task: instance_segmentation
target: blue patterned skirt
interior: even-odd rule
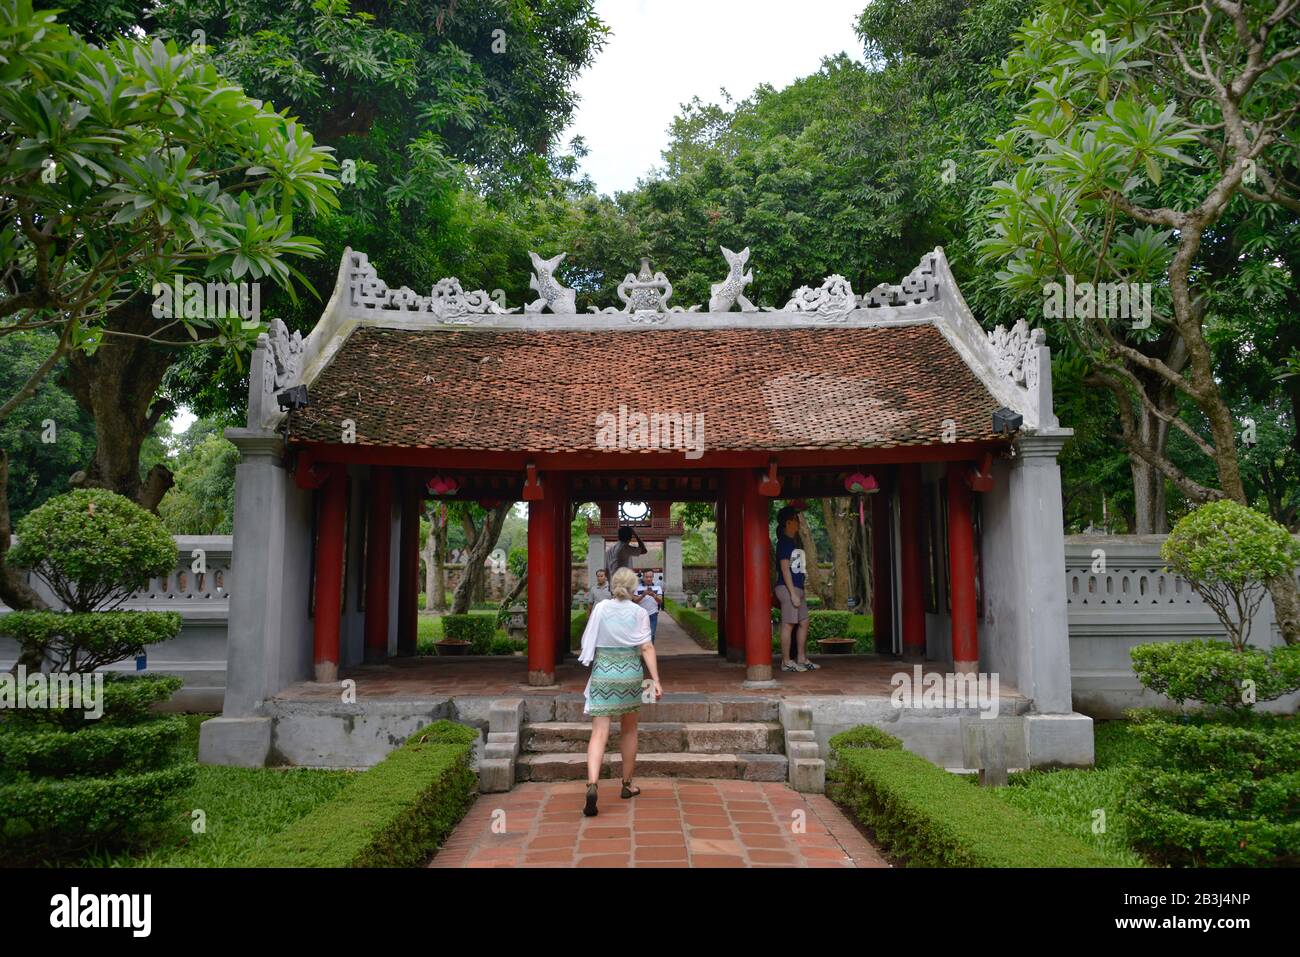
[[[584,712],[594,716],[615,716],[639,710],[642,702],[642,683],[644,678],[641,653],[638,647],[626,648],[597,647],[592,665],[592,672],[585,691],[586,702]]]

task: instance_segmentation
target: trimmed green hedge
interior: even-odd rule
[[[1134,845],[1157,864],[1179,866],[1295,866],[1300,864],[1300,728],[1293,719],[1263,715],[1245,715],[1232,722],[1215,721],[1206,715],[1182,716],[1134,711],[1133,735],[1153,745],[1153,753],[1134,776],[1122,799]]]
[[[860,748],[873,749],[902,750],[903,746],[900,739],[875,726],[861,725],[830,737],[828,743],[833,755],[837,755],[841,749]]]
[[[466,641],[471,644],[470,653],[477,655],[491,654],[491,645],[496,632],[496,617],[477,614],[449,614],[442,617],[443,639],[449,641]]]
[[[0,861],[36,846],[55,854],[96,841],[133,834],[158,821],[171,807],[171,798],[195,781],[196,764],[182,763],[141,773],[103,777],[26,780],[0,786]]]
[[[477,730],[442,719],[412,735],[403,746],[355,779],[336,796],[273,838],[245,863],[251,867],[411,867],[424,865],[476,797],[477,779],[471,761]]]
[[[808,640],[813,641],[829,638],[838,638],[849,637],[851,613],[847,611],[821,610],[812,610],[810,605],[808,636]]]
[[[996,796],[908,751],[894,749],[877,736],[853,728],[850,740],[868,741],[867,746],[834,746],[835,768],[831,773],[835,799],[873,829],[876,839],[896,859],[909,866],[966,867],[1107,867],[1105,857],[1076,839],[1047,827],[1028,814],[999,800]]]
[[[718,624],[705,614],[686,607],[671,599],[665,599],[665,609],[676,622],[699,644],[703,647],[716,650],[718,646]]]
[[[156,769],[172,761],[174,750],[186,733],[186,720],[180,716],[167,716],[139,724],[123,726],[89,724],[81,730],[73,732],[53,731],[37,733],[24,733],[20,731],[0,731],[0,781],[7,782],[22,774],[51,778],[104,775],[122,772],[135,773]]]

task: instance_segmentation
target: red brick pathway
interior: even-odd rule
[[[481,795],[429,865],[433,867],[882,867],[889,866],[835,804],[822,795],[797,793],[783,783],[693,779],[639,779],[642,794],[630,800],[619,799],[619,781],[600,781],[599,815],[588,819],[581,814],[586,792],[584,782],[523,783],[507,794]]]

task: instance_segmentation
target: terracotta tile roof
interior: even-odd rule
[[[991,414],[998,404],[933,325],[873,328],[665,329],[630,332],[482,330],[407,331],[373,327],[357,328],[309,389],[310,406],[293,417],[291,439],[338,443],[343,419],[355,420],[357,444],[475,450],[554,452],[598,450],[598,416],[620,412],[704,414],[704,446],[709,450],[771,450],[873,448],[941,443],[946,419],[954,420],[958,441],[991,438]]]

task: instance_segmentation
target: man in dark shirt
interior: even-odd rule
[[[804,591],[805,577],[805,554],[797,539],[799,526],[798,509],[787,505],[778,511],[776,549],[778,580],[775,592],[781,606],[781,623],[782,671],[799,672],[818,669],[819,665],[806,659],[806,646],[809,617]],[[798,649],[792,648],[792,637]]]
[[[618,531],[618,542],[608,547],[605,557],[605,567],[607,579],[612,581],[613,575],[620,567],[631,567],[632,559],[638,555],[643,555],[649,552],[647,548],[632,528],[628,526],[621,526]],[[636,541],[635,547],[631,544],[633,537]]]

